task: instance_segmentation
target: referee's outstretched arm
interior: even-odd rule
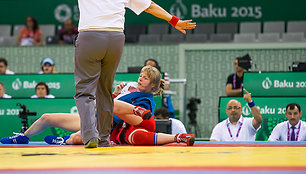
[[[184,34],[186,34],[185,28],[186,29],[193,29],[196,27],[196,23],[192,22],[192,20],[181,20],[175,16],[173,16],[170,14],[165,10],[157,4],[152,1],[151,5],[144,11],[148,13],[149,13],[157,17],[165,20],[168,21],[171,25]]]
[[[254,102],[251,97],[251,93],[249,93],[245,88],[244,91],[245,92],[244,96],[243,96],[246,101],[251,109],[252,114],[254,118],[252,122],[254,128],[256,129],[260,126],[262,122],[262,118],[261,114],[259,110],[256,106]]]

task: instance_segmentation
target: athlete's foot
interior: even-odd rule
[[[140,107],[141,106],[135,106],[133,110],[134,114],[143,118],[143,120],[149,120],[152,116],[152,115],[151,111]]]
[[[175,140],[177,143],[181,143],[182,142],[187,144],[187,146],[193,146],[195,139],[193,134],[190,134],[182,133],[180,134],[176,134],[175,139]]]
[[[58,137],[54,135],[49,135],[44,138],[44,139],[46,143],[53,145],[64,145],[66,144],[66,140],[71,136]]]
[[[2,138],[0,141],[1,143],[6,144],[28,144],[29,142],[29,138],[22,133],[13,133],[16,134],[15,136],[7,137]]]

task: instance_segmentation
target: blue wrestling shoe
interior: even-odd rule
[[[44,139],[46,143],[53,145],[65,145],[67,138],[68,140],[70,136],[58,137],[54,135],[49,135],[44,138]]]
[[[13,133],[16,134],[15,136],[7,137],[2,138],[0,141],[1,143],[6,144],[28,144],[29,142],[29,138],[27,137],[22,133]]]

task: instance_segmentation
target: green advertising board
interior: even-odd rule
[[[26,105],[29,112],[35,112],[38,114],[35,116],[28,116],[28,124],[31,125],[45,113],[72,113],[77,114],[77,109],[73,97],[68,99],[0,99],[0,128],[1,126],[0,136],[1,138],[7,136],[12,136],[14,132],[18,133],[21,129],[22,125],[21,120],[18,116],[20,109],[21,108],[15,104],[19,103],[23,105]],[[43,141],[46,135],[53,135],[62,136],[69,135],[72,133],[58,128],[47,128],[43,133],[38,135],[31,138],[32,141]]]
[[[15,75],[0,75],[0,82],[4,83],[5,87],[6,93],[14,98],[19,97],[29,97],[35,94],[35,87],[38,82],[46,82],[50,90],[50,94],[54,95],[56,97],[73,97],[75,92],[74,81],[74,74],[17,74]],[[113,85],[114,90],[116,86],[122,82],[134,82],[138,80],[139,74],[137,73],[117,73]]]
[[[14,98],[19,97],[29,97],[33,95],[35,95],[35,87],[37,83],[41,82],[45,82],[48,86],[50,90],[50,94],[54,95],[56,97],[73,97],[75,92],[74,81],[74,75],[72,74],[21,74],[17,75],[0,75],[0,80],[5,86],[6,93]]]
[[[252,96],[306,96],[306,72],[245,72],[244,75],[243,84],[244,88],[248,90],[248,92],[252,93]]]
[[[301,111],[306,111],[306,97],[252,97],[256,105],[259,109],[263,119],[263,121],[261,125],[261,129],[258,131],[256,136],[256,140],[261,141],[266,141],[270,135],[273,129],[276,125],[277,124],[286,120],[287,120],[285,116],[285,109],[286,105],[293,102],[298,103],[301,107]],[[220,122],[228,118],[227,114],[226,113],[226,106],[228,102],[232,99],[236,99],[237,100],[241,103],[243,112],[242,111],[242,116],[245,117],[252,117],[252,115],[251,111],[246,102],[242,97],[220,97],[219,100],[219,122]],[[305,121],[306,117],[302,115],[301,119]]]
[[[306,1],[302,0],[289,1],[289,0],[238,0],[209,0],[205,1],[201,0],[156,0],[154,1],[172,14],[184,19],[192,19],[197,22],[204,22],[249,21],[277,21],[300,20],[306,20],[306,14],[304,8],[306,5]],[[79,12],[77,0],[48,0],[44,1],[38,0],[0,0],[0,16],[9,16],[0,20],[0,24],[23,24],[26,16],[30,15],[35,16],[40,24],[62,24],[67,19],[72,18],[77,25],[79,18]],[[131,10],[127,10],[126,15],[126,24],[139,24],[160,23],[165,21],[156,18],[151,15],[144,13],[138,16],[134,14]]]

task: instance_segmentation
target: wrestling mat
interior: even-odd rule
[[[194,146],[189,147],[179,144],[173,144],[162,146],[124,146],[102,147],[91,149],[86,149],[82,146],[53,146],[38,142],[33,142],[28,145],[6,145],[0,144],[0,173],[41,173],[48,174],[61,173],[65,174],[70,173],[108,173],[136,174],[144,173],[148,174],[159,173],[157,174],[206,173],[220,174],[227,173],[252,173],[256,174],[269,173],[281,174],[302,173],[306,173],[306,142],[281,143],[261,142],[254,142],[250,143],[242,142],[229,143],[203,142],[196,142]]]

